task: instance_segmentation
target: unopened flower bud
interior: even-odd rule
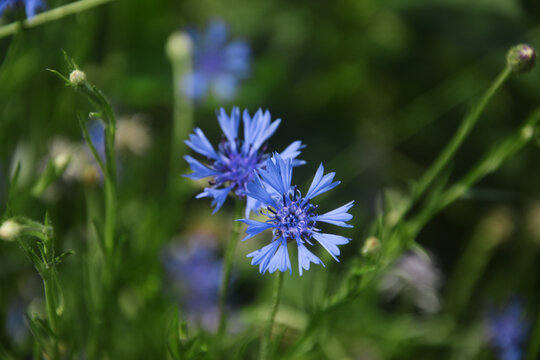
[[[70,160],[70,155],[66,153],[61,153],[55,157],[53,163],[55,168],[57,172],[62,172],[68,164]]]
[[[18,235],[19,235],[21,228],[21,227],[18,223],[13,220],[6,220],[0,227],[0,238],[3,238],[4,240],[11,241],[15,240]]]
[[[363,246],[361,251],[363,255],[369,255],[374,253],[378,251],[379,250],[381,245],[379,239],[373,236],[371,236],[366,239]]]
[[[83,84],[86,80],[86,75],[83,71],[79,70],[76,69],[71,72],[69,78],[70,82],[75,85],[79,85]]]
[[[191,50],[192,46],[192,42],[190,38],[186,33],[178,31],[171,34],[168,39],[166,46],[166,54],[172,61],[182,59],[190,55]]]
[[[526,44],[521,44],[511,48],[507,55],[507,61],[508,65],[513,72],[519,73],[523,73],[528,71],[532,69],[535,63],[536,57],[536,53],[533,48]]]

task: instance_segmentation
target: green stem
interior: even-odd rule
[[[171,63],[173,84],[173,120],[171,138],[171,148],[169,172],[169,188],[176,192],[181,191],[184,187],[178,185],[179,176],[182,170],[182,157],[187,149],[183,141],[186,140],[193,125],[193,102],[185,93],[182,88],[182,79],[192,72],[191,48],[188,35],[181,32],[170,34],[166,51]]]
[[[64,17],[84,11],[100,5],[106,3],[113,1],[114,0],[81,0],[76,2],[61,6],[39,14],[30,19],[13,23],[0,27],[0,38],[2,38],[14,34],[20,30],[34,27],[53,21],[58,20]]]
[[[43,279],[45,294],[46,305],[48,318],[50,327],[53,333],[53,354],[52,358],[57,360],[58,356],[58,349],[57,336],[58,338],[57,326],[58,320],[57,322],[56,304],[54,290],[54,283],[51,278],[52,278],[50,273],[54,269],[48,269],[49,273],[44,276]]]
[[[532,334],[530,344],[528,350],[526,359],[529,360],[535,360],[539,358],[540,350],[540,311],[539,309],[538,313],[535,326]]]
[[[114,241],[116,222],[116,185],[112,179],[106,177],[105,182],[105,231],[104,238],[105,250],[108,258],[107,261],[112,261],[113,256],[114,252]]]
[[[482,96],[480,100],[472,110],[468,114],[463,121],[451,140],[432,165],[421,178],[418,183],[414,193],[413,200],[420,198],[443,168],[444,168],[466,138],[477,122],[489,101],[508,78],[512,72],[509,67],[505,67],[485,93]]]
[[[269,318],[263,335],[260,351],[259,360],[267,360],[269,355],[270,345],[270,339],[275,318],[279,304],[281,295],[283,282],[284,278],[284,272],[278,271],[276,275],[276,280],[274,292],[273,296],[273,300]]]
[[[490,173],[498,169],[505,160],[513,155],[531,141],[534,137],[534,133],[537,125],[540,119],[540,109],[537,109],[530,115],[525,124],[521,129],[485,156],[483,160],[459,181],[446,191],[442,193],[437,202],[430,206],[425,207],[416,218],[411,221],[411,226],[410,237],[413,239],[423,226],[436,214],[462,196],[473,185]]]
[[[219,310],[220,314],[218,332],[218,337],[221,338],[226,331],[227,321],[227,316],[226,303],[230,282],[230,276],[234,259],[234,255],[240,234],[241,222],[235,220],[243,218],[243,202],[239,199],[235,199],[235,208],[233,226],[231,236],[227,245],[223,267],[219,299]]]

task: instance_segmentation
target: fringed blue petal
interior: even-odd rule
[[[338,235],[313,232],[313,236],[332,256],[335,260],[339,262],[338,258],[336,257],[340,255],[340,251],[337,245],[343,245],[348,243],[351,239]]]
[[[200,198],[209,197],[213,198],[211,205],[215,207],[212,214],[214,214],[221,208],[225,201],[229,192],[233,189],[233,185],[220,189],[210,188],[205,188],[203,192],[197,195],[196,198]]]
[[[316,217],[316,221],[324,222],[343,227],[354,227],[346,222],[352,219],[352,215],[348,213],[348,210],[354,205],[354,201],[352,201],[336,209]]]
[[[327,174],[323,176],[324,172],[324,168],[321,162],[317,171],[306,196],[307,199],[312,199],[317,196],[332,189],[341,183],[340,181],[332,182],[334,178],[335,174],[334,172]]]

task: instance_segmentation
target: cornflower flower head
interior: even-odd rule
[[[181,79],[181,85],[186,95],[191,98],[197,100],[212,92],[221,100],[230,100],[235,96],[239,80],[246,77],[250,70],[250,48],[246,42],[239,40],[228,41],[229,36],[227,24],[219,19],[210,22],[205,33],[201,34],[193,30],[189,31],[193,44],[193,71]]]
[[[246,198],[246,217],[249,217],[250,211],[257,211],[261,205],[256,199],[246,195],[246,186],[253,179],[259,168],[263,168],[269,155],[265,151],[265,143],[273,135],[280,123],[280,119],[272,122],[270,112],[259,109],[252,118],[246,109],[242,115],[244,138],[239,140],[240,111],[239,107],[233,107],[230,117],[222,107],[217,115],[219,123],[224,135],[216,152],[200,128],[196,128],[185,142],[190,148],[207,158],[208,166],[204,165],[194,158],[188,155],[184,157],[189,164],[194,173],[183,175],[195,180],[210,177],[209,183],[210,187],[205,188],[203,192],[195,197],[200,198],[208,197],[213,198],[214,213],[218,211],[224,203],[230,192],[242,199]],[[294,141],[280,154],[282,158],[290,160],[292,166],[303,165],[304,161],[296,159],[303,147],[301,141]]]
[[[248,184],[246,194],[262,203],[267,209],[266,215],[269,219],[263,222],[247,219],[238,219],[249,226],[246,231],[247,235],[243,240],[248,239],[270,228],[273,232],[273,238],[271,243],[258,250],[247,255],[253,258],[251,265],[259,265],[260,273],[280,271],[284,272],[288,270],[292,273],[291,264],[288,253],[288,243],[295,242],[298,249],[298,266],[300,277],[304,270],[309,270],[311,263],[320,264],[324,266],[323,262],[305,246],[313,246],[312,240],[317,241],[337,262],[340,251],[337,245],[343,245],[348,243],[351,239],[338,235],[323,233],[317,226],[318,221],[344,227],[353,227],[345,222],[353,218],[347,211],[353,206],[354,200],[332,211],[319,215],[318,206],[312,203],[313,198],[332,189],[341,183],[333,180],[336,173],[324,174],[324,166],[320,165],[305,197],[296,186],[291,186],[293,164],[291,159],[284,159],[276,153],[266,161],[266,167],[253,177],[253,181]]]
[[[33,17],[37,14],[39,10],[43,10],[47,8],[45,2],[41,0],[0,0],[0,15],[8,8],[13,8],[23,6],[25,9],[26,15],[29,19]]]
[[[501,360],[518,360],[522,358],[522,346],[526,339],[528,331],[528,325],[525,320],[521,302],[514,298],[504,309],[497,311],[491,309],[488,314],[488,334],[490,342],[494,348],[498,351]]]

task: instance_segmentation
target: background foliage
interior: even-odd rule
[[[295,170],[295,182],[305,185],[321,160],[343,183],[323,204],[328,210],[356,198],[351,243],[343,248],[340,264],[324,257],[326,268],[316,266],[302,276],[286,276],[274,344],[281,357],[387,359],[498,358],[498,351],[490,347],[483,330],[490,312],[519,297],[530,330],[538,313],[540,222],[538,147],[528,146],[427,224],[415,239],[435,260],[441,276],[441,309],[435,314],[426,314],[402,297],[388,301],[378,289],[379,280],[372,280],[359,296],[322,315],[320,311],[335,295],[340,281],[357,257],[381,208],[383,189],[405,195],[448,140],[475,99],[504,67],[507,48],[522,41],[537,47],[540,42],[540,8],[534,0],[494,0],[486,1],[434,0],[250,1],[154,1],[117,1],[0,40],[0,202],[6,218],[19,214],[41,221],[47,211],[54,226],[57,252],[76,251],[57,267],[64,294],[65,320],[60,330],[66,355],[77,358],[89,353],[93,329],[86,285],[88,230],[87,212],[101,210],[100,185],[62,182],[53,196],[32,196],[30,189],[42,170],[51,140],[58,136],[82,142],[76,113],[94,111],[84,100],[45,69],[50,68],[68,72],[61,49],[71,55],[90,80],[108,95],[118,117],[140,114],[153,141],[145,154],[120,159],[118,233],[121,240],[118,279],[113,295],[104,300],[107,321],[101,341],[108,358],[164,358],[178,307],[181,320],[190,318],[185,301],[191,291],[177,291],[175,282],[188,280],[173,276],[166,266],[167,254],[197,234],[216,239],[215,258],[220,260],[231,226],[232,202],[213,217],[207,200],[194,200],[200,185],[181,178],[179,193],[168,187],[170,158],[187,172],[183,158],[171,152],[171,140],[174,80],[164,48],[172,31],[193,27],[203,29],[210,19],[221,18],[230,24],[232,36],[244,38],[252,47],[252,75],[240,84],[238,95],[231,103],[212,98],[196,103],[193,121],[213,139],[220,137],[214,113],[217,107],[268,108],[274,117],[284,119],[271,145],[279,150],[298,138],[308,145],[301,157],[309,163]],[[43,291],[37,273],[16,243],[2,242],[0,250],[0,355],[24,358],[33,353],[32,338],[26,327],[23,313],[43,309]],[[483,154],[514,130],[538,103],[540,72],[536,70],[510,79],[487,108],[475,130],[453,160],[446,175],[450,183],[460,178]],[[254,358],[271,296],[269,275],[261,276],[244,255],[259,247],[255,241],[238,245],[230,303],[233,319],[223,358]],[[190,320],[183,342],[190,357],[209,355],[212,333]],[[475,276],[463,308],[458,314],[444,305]],[[484,244],[495,238],[493,247],[472,250],[470,265],[463,259],[470,243]],[[18,160],[21,167],[17,187],[9,189],[8,182]],[[308,327],[318,321],[324,324],[313,334]],[[49,0],[50,9],[64,4],[64,0]]]

